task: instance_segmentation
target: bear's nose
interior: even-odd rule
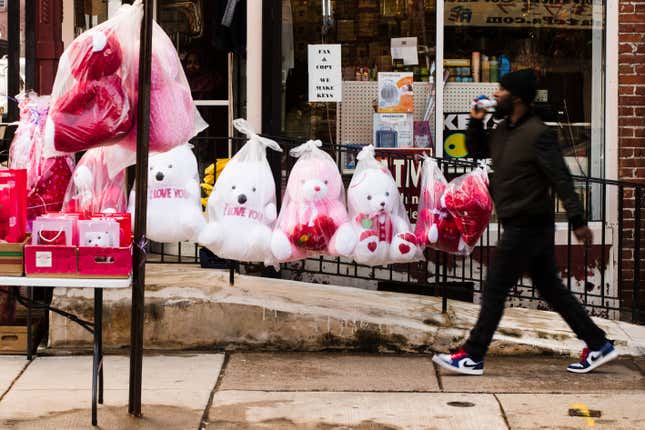
[[[247,197],[243,194],[240,194],[237,199],[237,200],[239,204],[243,204],[247,201]]]
[[[319,192],[321,188],[319,187],[321,186],[315,186],[314,189],[316,192]]]
[[[164,174],[161,172],[157,172],[156,176],[155,177],[157,181],[162,181],[164,178]]]
[[[385,204],[385,202],[381,202],[380,205],[383,207],[385,207],[386,202]]]

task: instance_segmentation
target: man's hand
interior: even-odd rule
[[[483,120],[486,114],[487,113],[485,109],[471,109],[470,113],[470,117],[474,119],[481,120]]]
[[[588,226],[582,226],[575,230],[574,229],[574,234],[578,241],[583,243],[587,246],[590,246],[593,242],[593,234],[591,230],[590,230]]]

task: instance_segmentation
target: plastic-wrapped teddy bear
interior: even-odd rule
[[[154,241],[163,243],[196,240],[205,224],[205,220],[201,209],[198,170],[197,162],[189,144],[183,144],[167,152],[154,155],[149,158],[147,219],[147,237]],[[131,192],[128,210],[134,221],[135,193],[135,186]]]
[[[358,263],[372,266],[408,262],[420,259],[421,255],[416,244],[416,238],[412,231],[406,211],[401,200],[398,188],[389,170],[376,160],[374,146],[370,145],[363,148],[357,157],[358,163],[350,184],[348,188],[348,201],[349,213],[358,238],[358,242],[353,254],[354,260]]]
[[[277,216],[275,182],[266,155],[266,146],[277,151],[282,151],[276,142],[257,135],[244,119],[236,119],[233,124],[240,131],[246,134],[249,140],[226,165],[215,182],[214,187],[207,204],[208,223],[199,236],[198,242],[208,248],[219,257],[247,262],[262,261],[266,266],[275,264],[270,248],[272,228]]]
[[[293,167],[289,176],[282,207],[272,236],[271,248],[275,257],[281,262],[296,260],[321,254],[337,256],[349,256],[355,247],[356,239],[344,203],[344,189],[341,176],[335,163],[331,156],[320,149],[321,141],[309,141],[289,151],[291,155],[299,158]]]
[[[417,223],[415,231],[419,244],[423,246],[427,245],[434,249],[460,255],[467,255],[471,253],[488,224],[492,210],[492,200],[487,189],[487,168],[483,166],[457,178],[448,184],[436,162],[429,157],[424,160],[422,171],[422,181]]]
[[[101,147],[89,150],[83,155],[74,172],[66,192],[62,210],[66,212],[97,213],[120,213],[125,211],[127,207],[127,200],[125,190],[125,171],[120,172],[113,178],[109,178],[106,162],[106,148]]]
[[[488,225],[492,211],[493,205],[492,199],[488,191],[488,179],[486,164],[482,164],[471,172],[454,179],[450,182],[442,198],[441,203],[455,218],[456,227],[461,233],[463,242],[470,248],[475,246]]]
[[[105,144],[125,136],[132,128],[134,115],[125,85],[127,73],[122,46],[114,29],[97,27],[81,35],[73,41],[61,58],[61,65],[57,74],[53,92],[53,102],[45,129],[46,140],[50,151],[52,142],[56,151],[67,152],[76,152]]]
[[[443,199],[448,184],[435,160],[428,157],[423,162],[421,178],[421,195],[419,201],[419,207],[415,233],[420,246],[429,246],[434,249],[451,253],[458,253],[466,248],[453,216],[446,208]]]

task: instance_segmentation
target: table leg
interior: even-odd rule
[[[103,293],[102,289],[98,288],[94,290],[94,331],[93,335],[94,339],[92,376],[92,425],[97,426],[97,401],[102,404],[103,396],[102,369],[102,299]]]
[[[99,289],[97,292],[99,296],[99,311],[96,316],[97,326],[98,324],[98,329],[96,328],[98,336],[98,345],[99,367],[98,403],[103,405],[104,385],[104,377],[103,373],[104,363],[103,349],[102,328],[103,304],[103,290]]]
[[[27,360],[30,361],[32,360],[33,344],[32,321],[33,319],[32,309],[33,297],[33,287],[27,287],[27,293],[29,301],[29,306],[27,306]]]

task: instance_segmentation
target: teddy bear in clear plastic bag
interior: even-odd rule
[[[486,167],[481,166],[471,172],[461,176],[448,183],[442,173],[435,160],[426,156],[422,169],[421,192],[419,201],[418,216],[415,232],[418,241],[421,246],[428,246],[436,250],[458,255],[469,255],[487,227],[492,211],[492,199],[487,189],[488,184]]]
[[[283,203],[272,237],[271,250],[279,262],[292,261],[323,254],[334,256],[350,256],[357,242],[344,203],[344,188],[341,175],[335,162],[330,155],[320,149],[322,142],[311,140],[289,151],[291,155],[298,158],[290,173],[284,196]]]
[[[233,125],[250,139],[226,165],[216,180],[207,204],[208,223],[200,235],[198,241],[218,256],[223,258],[247,262],[263,262],[267,266],[276,264],[271,251],[271,239],[273,225],[277,217],[275,182],[266,155],[267,147],[279,152],[283,151],[276,142],[257,135],[250,125],[244,119],[236,119]]]
[[[370,145],[363,148],[357,157],[358,163],[347,191],[349,213],[358,241],[353,253],[354,260],[358,263],[372,266],[415,261],[422,258],[421,252],[416,244],[416,238],[411,227],[408,215],[403,204],[398,188],[389,170],[376,160],[374,147]]]
[[[113,177],[109,177],[106,158],[108,153],[104,147],[99,147],[87,151],[82,157],[74,171],[66,193],[62,209],[63,212],[97,213],[120,213],[125,212],[127,208],[126,185],[125,170]]]
[[[190,144],[186,143],[166,152],[149,156],[147,215],[147,235],[150,240],[162,243],[196,240],[205,224],[205,220],[201,208],[198,169],[197,161]],[[128,212],[132,214],[133,224],[135,218],[136,184],[130,194]]]

